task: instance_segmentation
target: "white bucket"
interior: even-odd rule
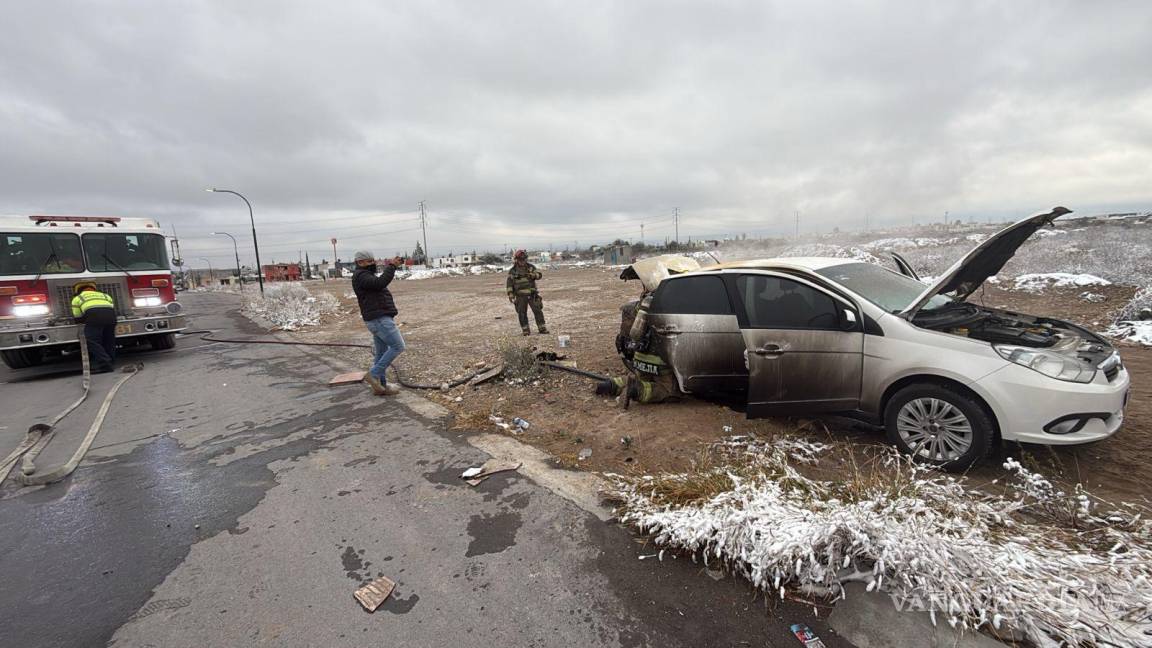
[[[557,339],[559,348],[568,348],[571,344],[571,339],[569,335],[559,335]]]

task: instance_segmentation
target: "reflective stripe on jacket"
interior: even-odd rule
[[[86,290],[75,296],[71,302],[71,307],[73,318],[79,318],[83,316],[93,309],[98,308],[104,308],[115,309],[115,305],[113,299],[109,295],[93,290]]]
[[[525,295],[529,296],[537,293],[536,281],[542,278],[542,273],[539,272],[534,265],[528,263],[522,268],[514,264],[509,271],[506,283],[506,289],[509,296],[516,295]]]

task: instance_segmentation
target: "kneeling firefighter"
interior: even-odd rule
[[[680,394],[673,372],[662,357],[651,348],[650,331],[647,325],[647,313],[651,300],[651,293],[645,293],[640,300],[630,302],[621,308],[622,315],[621,328],[616,340],[617,351],[631,375],[624,377],[615,377],[597,384],[596,394],[614,397],[623,393],[628,401],[634,400],[643,403],[659,403],[679,398]]]
[[[97,290],[96,283],[89,281],[77,283],[74,287],[74,296],[71,302],[72,315],[76,321],[84,324],[84,334],[87,343],[92,373],[105,373],[113,371],[116,354],[115,328],[117,321],[115,303],[112,297]]]

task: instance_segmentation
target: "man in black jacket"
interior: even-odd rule
[[[377,266],[373,253],[359,250],[355,255],[356,270],[353,275],[352,284],[363,319],[374,340],[374,364],[364,378],[376,395],[394,395],[400,392],[397,386],[387,384],[386,369],[406,347],[394,320],[398,312],[388,286],[402,260],[398,257],[388,260],[384,269],[377,277]]]

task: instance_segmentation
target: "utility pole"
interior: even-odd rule
[[[420,219],[423,236],[425,260],[425,265],[428,266],[428,261],[430,258],[430,252],[427,241],[426,225],[427,221],[425,207],[425,201],[421,200],[419,203],[420,211]]]
[[[640,241],[642,245],[644,242],[644,224],[642,221],[640,225],[641,233]]]
[[[947,228],[949,224],[949,219],[948,221],[949,213],[947,210],[944,213],[944,224],[945,228]]]
[[[795,238],[799,238],[799,227],[800,223],[799,216],[799,211],[795,209]]]
[[[678,245],[679,239],[678,231],[679,225],[679,209],[677,206],[674,211],[675,236],[675,240]]]

